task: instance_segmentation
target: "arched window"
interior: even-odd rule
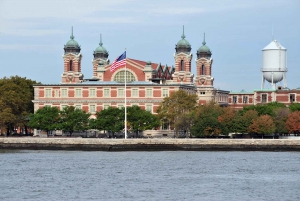
[[[121,71],[119,72],[115,75],[113,80],[117,82],[125,82],[125,71]],[[135,77],[131,72],[127,71],[126,72],[126,82],[131,82],[136,81],[135,78]]]
[[[73,71],[72,60],[70,60],[69,67],[69,71]]]
[[[201,75],[205,75],[206,74],[205,71],[205,66],[203,64],[202,67],[201,72],[202,70]]]
[[[180,71],[184,71],[184,60],[181,60],[180,65]]]

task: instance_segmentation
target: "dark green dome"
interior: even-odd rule
[[[204,39],[202,43],[202,45],[197,51],[197,56],[198,58],[203,57],[210,57],[212,54],[210,49],[207,45],[206,47],[205,36],[205,32],[204,35]]]
[[[64,47],[65,53],[71,52],[72,53],[79,53],[81,49],[80,46],[77,41],[74,40],[75,37],[73,35],[73,26],[72,28],[72,32],[70,38],[70,39],[66,44]]]
[[[109,55],[109,54],[105,47],[103,47],[102,39],[102,35],[100,33],[100,41],[99,45],[94,51],[94,59],[100,58],[103,59],[107,59]]]
[[[176,52],[177,53],[181,52],[190,53],[191,49],[191,45],[190,44],[185,38],[184,31],[184,26],[183,28],[183,33],[181,37],[181,40],[177,41],[179,42],[177,43],[175,48]]]

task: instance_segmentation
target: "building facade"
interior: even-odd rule
[[[82,56],[80,52],[81,48],[74,36],[72,31],[70,39],[64,47],[61,83],[57,84],[40,84],[34,86],[34,109],[36,110],[45,106],[52,106],[60,108],[67,106],[74,106],[91,113],[93,118],[96,112],[109,107],[120,107],[136,105],[155,114],[158,107],[162,100],[173,92],[181,89],[190,94],[197,94],[199,98],[199,105],[205,104],[209,101],[215,101],[222,105],[227,105],[229,92],[224,90],[218,90],[213,87],[212,67],[213,61],[211,51],[206,45],[205,38],[202,45],[197,51],[196,65],[197,67],[197,74],[193,75],[191,71],[191,64],[193,56],[189,42],[185,38],[184,31],[175,48],[174,61],[175,66],[170,66],[128,58],[126,58],[126,73],[125,67],[121,67],[113,72],[110,71],[111,64],[109,58],[109,53],[103,45],[101,35],[99,46],[94,50],[92,63],[93,77],[89,79],[85,79],[81,71],[82,67],[81,64]],[[124,84],[125,78],[127,85],[125,90]],[[124,97],[126,94],[126,104]]]

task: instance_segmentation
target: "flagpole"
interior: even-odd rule
[[[126,54],[125,63],[125,87],[124,91],[125,101],[124,100],[125,104],[125,119],[124,123],[125,127],[124,130],[125,128],[125,139],[127,139],[127,100],[126,95],[127,97],[126,92],[126,85],[127,77],[127,73],[126,62],[127,56]],[[125,51],[126,53],[126,49],[125,47]]]

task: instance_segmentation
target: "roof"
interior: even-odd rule
[[[283,47],[277,40],[273,40],[271,43],[261,50],[277,50],[282,49],[280,50],[285,50],[287,49]]]

